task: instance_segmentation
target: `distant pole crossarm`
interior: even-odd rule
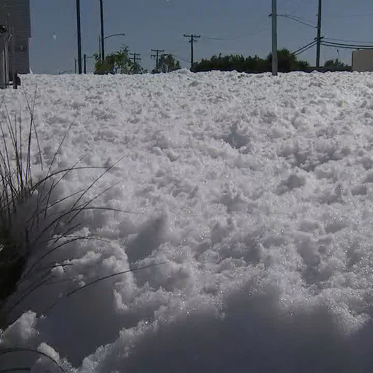
[[[197,39],[201,38],[201,35],[189,34],[191,35],[185,34],[184,33],[184,37],[189,39],[189,43],[191,44],[191,71],[193,71],[194,65],[194,43],[197,42]]]
[[[158,73],[159,69],[159,55],[160,53],[164,53],[165,52],[164,50],[156,49],[151,49],[151,52],[155,52],[157,54],[153,54],[152,53],[151,58],[155,58],[156,60],[156,70]]]
[[[134,72],[135,74],[138,70],[138,65],[137,61],[141,61],[140,54],[138,53],[130,53],[129,55],[133,57],[133,60]]]
[[[278,49],[277,42],[277,0],[272,0],[272,15],[271,13],[272,19],[272,75],[277,77],[278,73],[278,52],[277,47]]]

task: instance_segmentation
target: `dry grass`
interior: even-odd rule
[[[29,116],[26,126],[21,116],[11,117],[4,100],[0,103],[0,300],[0,331],[10,325],[10,316],[15,308],[20,306],[34,292],[44,286],[51,286],[62,282],[55,279],[52,272],[54,268],[67,265],[48,261],[52,254],[69,244],[81,240],[95,240],[107,243],[108,241],[100,237],[86,237],[76,233],[82,226],[76,219],[86,210],[103,210],[128,213],[128,211],[98,206],[93,206],[93,202],[121,182],[116,183],[88,199],[87,194],[96,184],[101,179],[120,162],[123,158],[108,167],[84,167],[80,165],[84,157],[68,168],[61,170],[53,169],[58,154],[75,121],[72,122],[61,140],[47,169],[44,165],[34,115],[36,100],[36,89],[32,103],[24,92]],[[88,187],[58,199],[54,194],[61,181],[73,172],[80,172],[87,169],[99,170],[100,174]],[[62,296],[59,300],[45,311],[50,312],[63,300],[71,297],[88,287],[122,274],[147,268],[134,268],[97,279]],[[15,353],[25,353],[44,354],[34,350],[11,346],[12,348],[0,349],[0,358]],[[44,176],[37,179],[32,174],[32,161],[37,158]],[[0,372],[22,371],[31,371],[28,367],[12,367]],[[56,361],[46,355],[45,356],[63,371]],[[38,154],[32,152],[36,148]],[[35,148],[33,142],[37,142]]]

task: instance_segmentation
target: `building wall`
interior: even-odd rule
[[[9,24],[15,27],[16,43],[16,69],[18,73],[29,73],[30,69],[29,58],[29,39],[31,34],[30,0],[0,0],[0,24],[9,25]],[[11,50],[9,54],[10,62],[12,58]]]
[[[366,50],[358,50],[353,52],[353,59],[352,57],[353,63],[352,61],[353,66],[352,67],[353,71],[362,72],[373,72],[373,49],[368,49]]]

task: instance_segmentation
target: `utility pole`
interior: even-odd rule
[[[141,61],[140,54],[138,53],[129,53],[130,56],[133,56],[134,74],[135,73],[137,72],[137,61]]]
[[[193,71],[194,61],[194,43],[197,42],[197,39],[201,38],[201,35],[196,35],[192,34],[190,35],[184,34],[185,39],[186,38],[189,38],[189,42],[191,45],[191,71]]]
[[[277,77],[278,73],[278,58],[277,31],[277,0],[272,0],[272,75]]]
[[[317,35],[317,50],[316,63],[316,67],[318,68],[320,67],[321,47],[321,43],[322,37],[321,37],[322,17],[322,0],[319,0],[318,11],[318,16]]]
[[[87,74],[87,56],[88,55],[84,54],[84,74]]]
[[[81,33],[81,25],[80,6],[80,0],[76,0],[77,21],[77,34],[78,54],[78,68],[79,74],[82,74],[82,52]]]
[[[156,53],[157,54],[153,54],[152,53],[151,58],[155,58],[156,60],[156,70],[158,73],[159,69],[159,55],[160,53],[164,53],[166,51],[157,49],[151,49],[151,51]]]
[[[12,58],[12,75],[13,89],[17,89],[18,85],[17,84],[16,62],[16,42],[15,27],[13,24],[11,28],[12,38],[11,42]]]
[[[101,27],[101,54],[102,62],[105,58],[105,44],[104,27],[104,15],[103,4],[103,0],[100,0],[100,9]]]

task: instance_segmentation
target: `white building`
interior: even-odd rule
[[[362,72],[373,72],[373,49],[364,49],[366,50],[361,49],[353,52],[352,61],[352,69],[353,71]]]

